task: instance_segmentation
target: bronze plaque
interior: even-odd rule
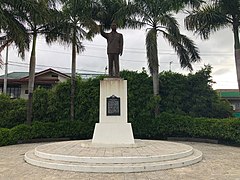
[[[120,116],[120,98],[115,96],[116,95],[112,95],[112,96],[107,98],[107,116]]]

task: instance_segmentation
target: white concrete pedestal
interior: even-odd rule
[[[120,78],[106,78],[100,82],[100,116],[99,123],[96,123],[92,141],[92,144],[98,145],[101,144],[119,145],[134,144],[134,139],[132,130],[131,123],[127,123],[127,81]],[[114,105],[110,107],[110,101],[112,97],[115,100],[118,105]],[[114,104],[116,102],[111,102]]]

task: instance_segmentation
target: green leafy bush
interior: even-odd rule
[[[155,100],[152,90],[152,79],[144,72],[139,73],[130,71],[122,71],[120,76],[128,81],[128,115],[130,122],[134,123],[136,129],[140,129],[143,127],[148,126],[148,120],[154,118],[154,108],[156,103],[160,103],[160,111],[182,115],[189,115],[193,117],[225,118],[231,116],[231,108],[229,103],[221,100],[211,86],[211,68],[208,66],[194,74],[190,74],[186,76],[181,74],[170,72],[164,72],[160,74],[160,98]],[[34,93],[33,114],[34,121],[55,121],[70,120],[70,91],[71,83],[69,81],[56,85],[52,90],[40,89],[36,89]],[[98,122],[99,114],[99,89],[100,81],[105,77],[99,77],[97,78],[85,80],[78,78],[76,82],[75,119],[91,126]]]
[[[154,124],[152,127],[153,132],[151,138],[162,138],[171,136],[176,137],[185,137],[204,138],[215,139],[226,142],[240,144],[240,119],[233,118],[223,119],[198,118],[193,118],[189,116],[182,116],[165,113],[162,113],[159,118],[155,119]]]
[[[18,141],[22,141],[32,139],[33,136],[32,135],[31,128],[32,130],[31,126],[25,124],[21,124],[21,125],[16,126],[11,129],[10,132],[10,136],[13,143],[17,143]]]
[[[10,99],[10,97],[3,94],[0,94],[0,127],[9,128],[16,126],[16,125],[24,123],[24,122],[26,118],[26,100],[22,99]]]
[[[230,119],[220,119],[198,118],[193,118],[189,116],[182,116],[165,113],[162,113],[158,118],[154,119],[144,119],[137,121],[133,121],[133,125],[134,137],[137,138],[164,139],[167,137],[186,137],[203,138],[214,139],[218,140],[232,144],[236,144],[240,145],[240,119],[228,118]],[[20,141],[32,139],[51,138],[60,138],[83,139],[88,139],[92,138],[94,126],[88,124],[81,121],[61,121],[57,122],[35,122],[30,126],[22,124],[15,127],[11,129],[1,128],[0,131],[0,146],[14,144]],[[145,123],[145,126],[140,125]]]
[[[75,139],[78,138],[83,139],[87,138],[91,138],[93,132],[93,128],[94,127],[90,128],[85,124],[85,125],[80,121],[60,121],[58,122],[35,122],[33,123],[31,128],[32,138],[62,138],[66,137]]]
[[[10,134],[10,130],[6,128],[0,128],[0,146],[5,146],[6,145],[13,144],[14,143],[11,138]]]
[[[183,75],[178,73],[169,72],[162,72],[159,77],[160,79],[160,93],[161,99],[160,103],[161,111],[171,113],[182,115],[188,115],[194,117],[222,118],[227,118],[232,116],[232,109],[228,102],[221,100],[217,93],[212,88],[211,70],[211,66],[207,66],[194,74]]]

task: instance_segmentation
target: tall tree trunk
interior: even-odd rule
[[[29,74],[28,91],[28,100],[27,117],[27,124],[31,124],[32,120],[33,103],[33,94],[34,86],[35,74],[36,58],[36,47],[37,33],[34,33],[33,36],[33,41],[31,55],[30,59]]]
[[[159,96],[159,76],[158,78],[159,73],[158,70],[154,70],[152,74],[153,82],[153,88],[154,96]]]
[[[235,59],[236,69],[237,74],[238,88],[239,92],[240,90],[240,49],[239,36],[238,23],[236,23],[236,25],[235,23],[233,27],[234,37],[234,49]]]
[[[152,64],[151,70],[152,69],[153,86],[153,91],[155,99],[156,104],[155,107],[155,117],[156,117],[160,114],[159,99],[159,67],[158,57],[157,40],[157,30],[155,29],[153,29],[153,35],[152,39],[150,43],[152,43],[151,53],[153,58],[152,61],[153,61]]]
[[[7,44],[6,49],[6,53],[5,68],[4,82],[3,93],[6,94],[7,94],[7,87],[8,73],[8,58],[9,54],[8,56],[9,52],[9,44]]]
[[[153,91],[156,105],[155,106],[155,117],[156,117],[160,114],[159,99],[160,99],[159,94],[159,80],[158,76],[159,72],[158,53],[157,46],[157,34],[156,25],[155,27],[149,30],[146,37],[146,46],[148,62],[149,67],[153,80]]]
[[[75,115],[75,104],[74,106],[75,101],[75,97],[76,75],[76,33],[75,29],[73,34],[72,49],[72,64],[71,81],[71,106],[70,111],[71,119],[73,122]]]
[[[153,84],[153,89],[154,95],[156,99],[154,100],[156,100],[155,113],[155,117],[157,117],[160,113],[159,100],[158,102],[159,98],[159,79],[158,74],[159,76],[159,72],[158,68],[152,72]]]

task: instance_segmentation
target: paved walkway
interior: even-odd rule
[[[118,173],[114,174],[100,173],[82,173],[65,171],[46,169],[32,166],[24,162],[23,157],[25,152],[45,143],[27,144],[16,145],[10,146],[0,147],[0,180],[8,180],[17,179],[30,180],[32,179],[36,180],[41,179],[48,180],[57,179],[55,180],[64,179],[70,179],[93,180],[162,180],[176,180],[174,179],[192,180],[196,179],[205,180],[211,179],[212,180],[240,180],[240,148],[228,146],[213,144],[189,142],[182,142],[188,144],[199,150],[203,152],[203,159],[200,163],[190,166],[182,168],[152,172],[138,173]]]

